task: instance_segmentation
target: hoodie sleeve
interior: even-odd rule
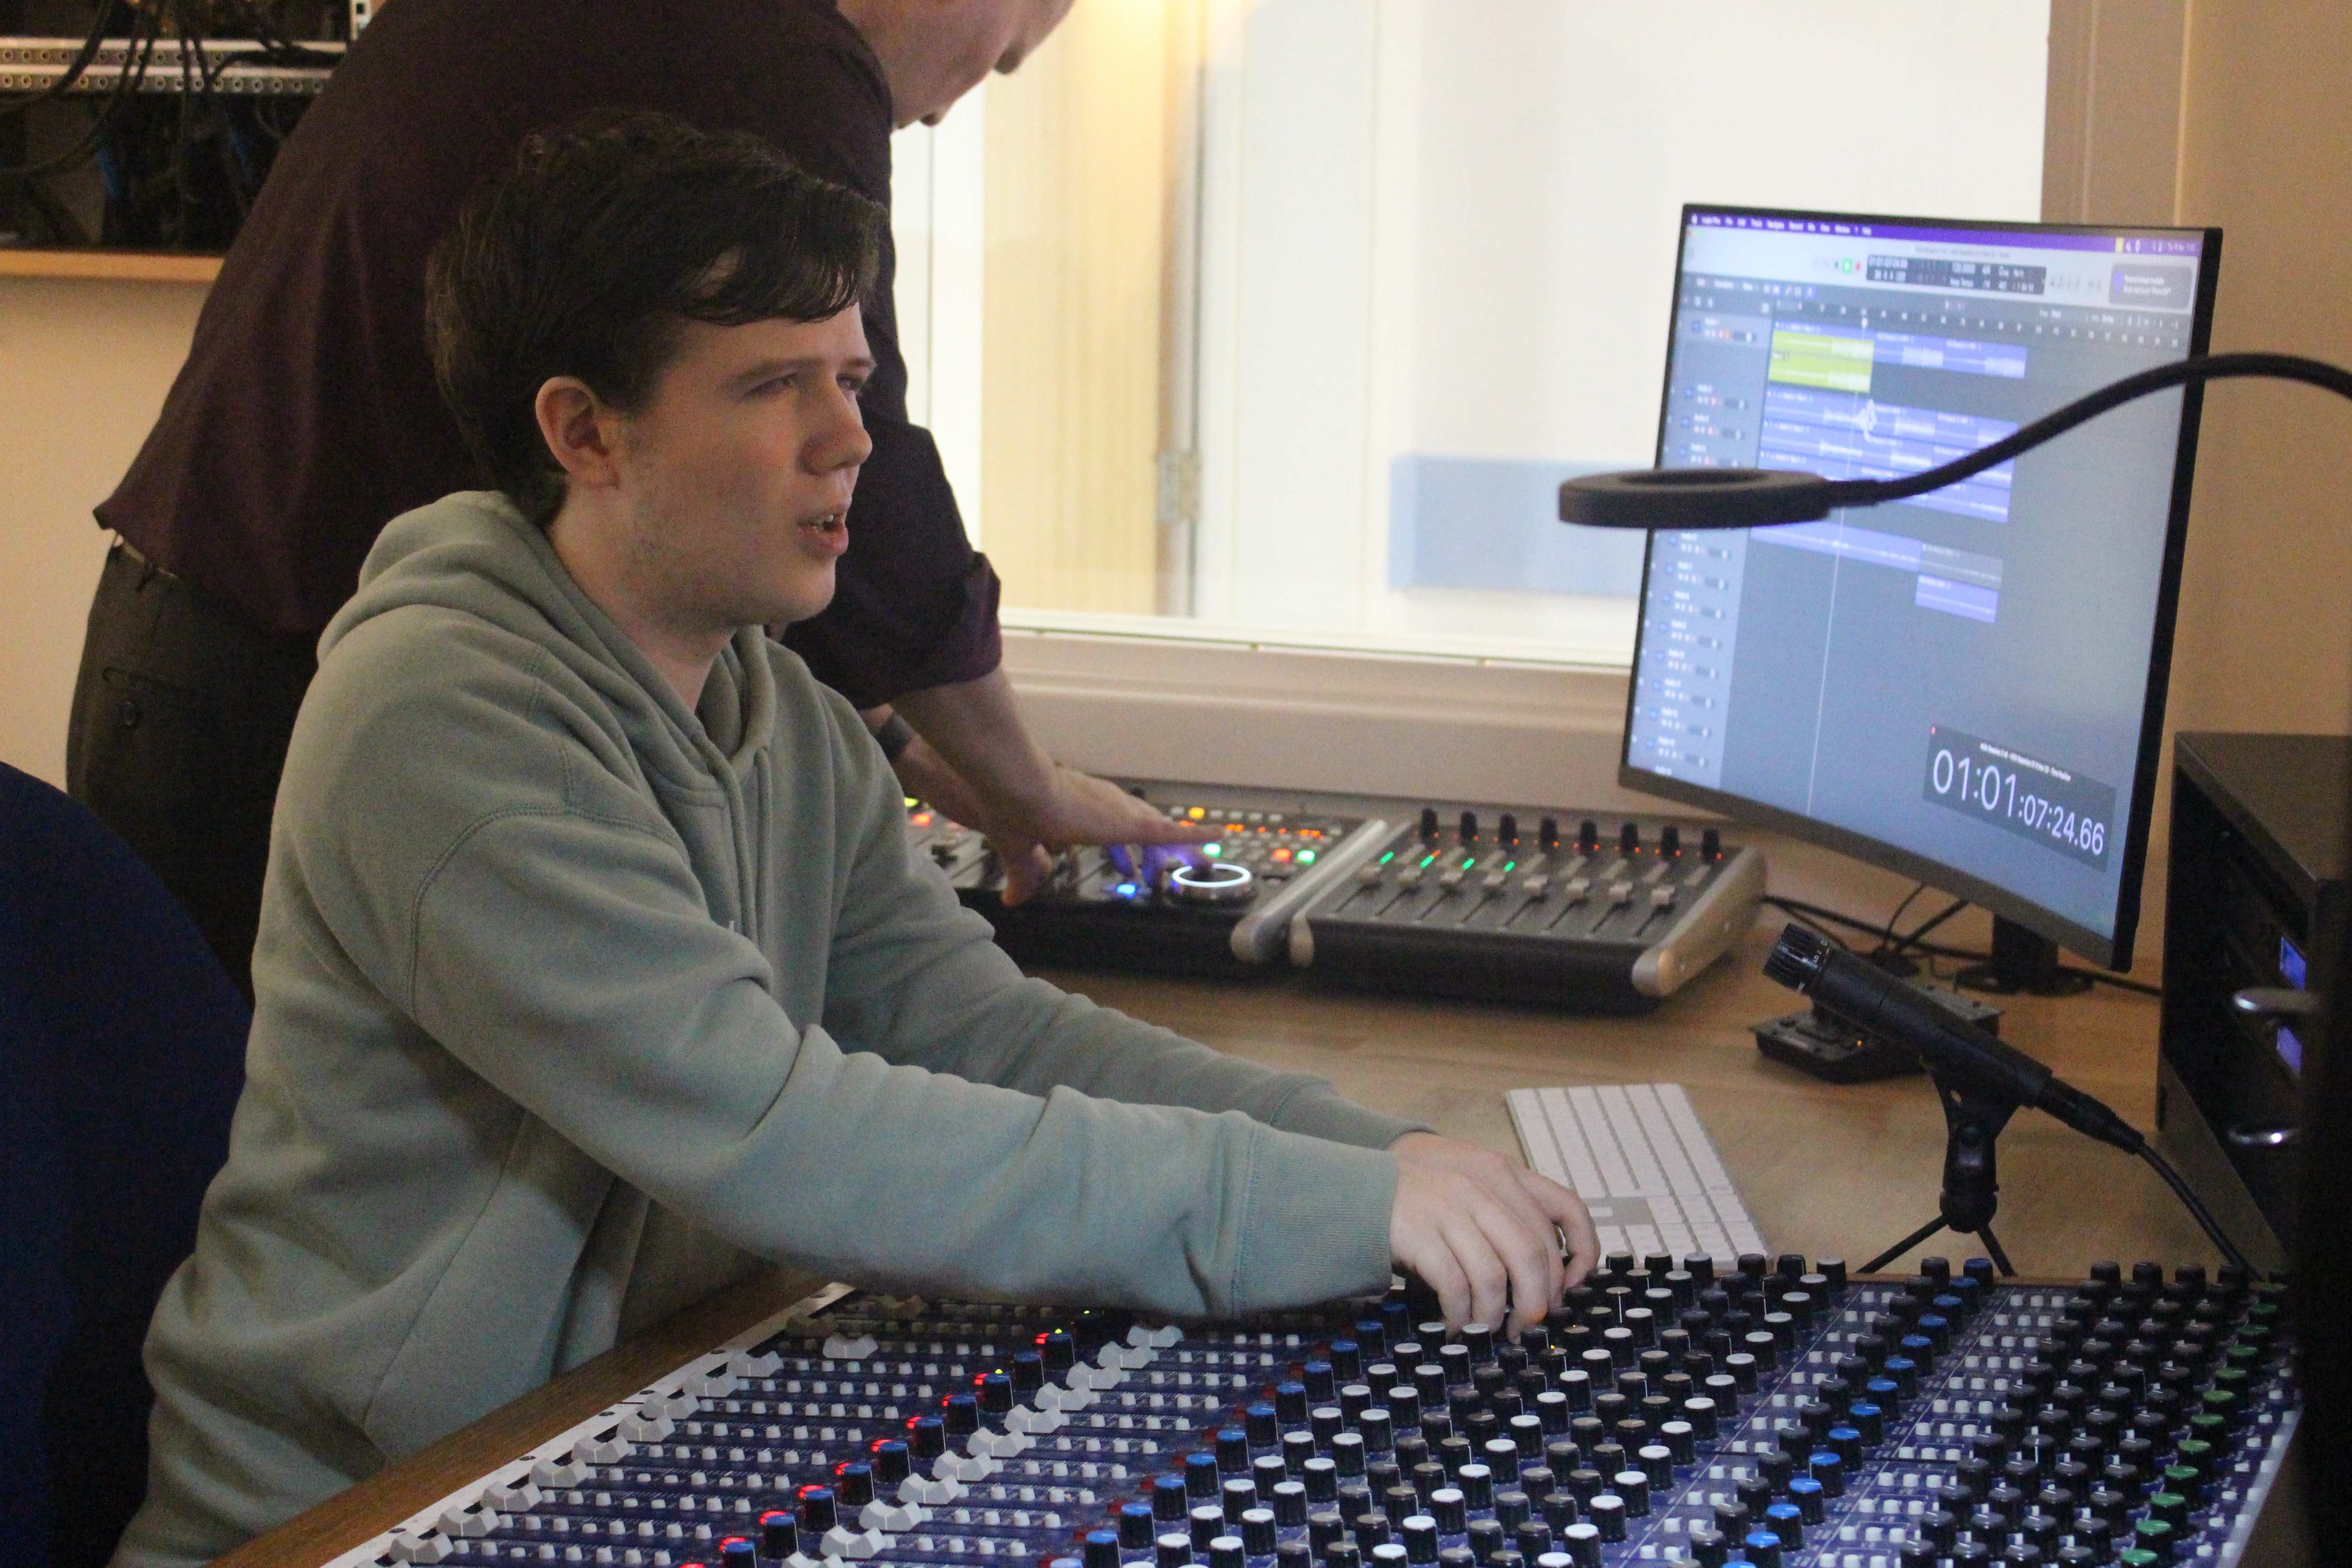
[[[797,1026],[773,1001],[757,950],[710,921],[672,848],[646,832],[562,814],[516,812],[482,824],[446,859],[421,900],[414,1016],[473,1069],[629,1182],[744,1249],[860,1279],[921,1282],[930,1289],[1118,1301],[1180,1313],[1231,1313],[1373,1290],[1386,1284],[1392,1156],[1273,1129],[1244,1115],[1118,1103],[1065,1087],[1034,1095],[844,1050],[822,1026]]]
[[[899,789],[861,725],[844,737],[844,818],[855,852],[835,936],[825,1023],[841,1037],[897,1061],[1041,1095],[1064,1087],[1125,1102],[1244,1112],[1270,1126],[1367,1148],[1382,1148],[1423,1125],[1355,1105],[1315,1075],[1280,1072],[1230,1056],[1020,974],[981,917],[962,909],[939,869],[909,852]]]
[[[1284,1130],[1231,1107],[1242,1102],[1315,1126],[1379,1132],[1311,1108],[1329,1090],[1220,1067],[1214,1054],[1018,978],[935,876],[925,879],[881,828],[898,810],[869,742],[856,753],[807,698],[795,746],[823,741],[830,824],[803,810],[779,831],[856,836],[833,845],[832,896],[842,915],[828,985],[864,1050],[845,1050],[822,1021],[787,1016],[770,957],[712,915],[682,841],[630,783],[626,752],[552,713],[538,704],[489,696],[362,742],[378,762],[366,810],[341,812],[321,879],[398,856],[420,856],[413,900],[375,898],[333,922],[339,942],[385,994],[467,1068],[634,1186],[742,1249],[856,1279],[980,1294],[1116,1302],[1181,1314],[1236,1313],[1384,1289],[1396,1163],[1384,1151]],[[429,847],[391,837],[390,822],[449,825]],[[562,793],[512,784],[562,773]],[[449,778],[472,779],[467,800],[446,799]]]

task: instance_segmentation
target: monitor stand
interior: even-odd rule
[[[2088,975],[2065,972],[2060,965],[2060,951],[2054,942],[1997,914],[1993,921],[1990,962],[1964,968],[1954,978],[1959,987],[1997,994],[2074,995],[2089,990],[2093,982]]]

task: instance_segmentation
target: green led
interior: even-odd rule
[[[1475,857],[1465,857],[1461,865],[1461,869],[1466,870],[1475,867],[1476,860]]]
[[[1219,857],[1222,852],[1222,846],[1213,842],[1202,846],[1202,852],[1208,857]]]
[[[1437,855],[1433,852],[1423,857],[1420,863],[1423,868],[1426,868],[1437,858]]]
[[[1296,857],[1297,863],[1303,865],[1312,865],[1317,858],[1317,852],[1312,849],[1303,849],[1298,851]]]
[[[1503,869],[1507,874],[1516,868],[1516,861],[1506,862]]]
[[[1384,866],[1391,861],[1395,857],[1395,851],[1390,851],[1381,856],[1378,863]]]

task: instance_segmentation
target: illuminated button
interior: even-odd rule
[[[1311,848],[1306,848],[1297,851],[1296,858],[1298,864],[1303,866],[1311,865],[1315,862],[1318,857],[1318,851]]]
[[[1220,903],[1243,901],[1254,896],[1255,878],[1248,868],[1240,865],[1219,864],[1197,868],[1179,866],[1170,873],[1169,886],[1176,897],[1191,902]]]
[[[915,815],[912,819],[913,824],[918,826],[929,826],[935,821],[932,814],[929,812],[922,812]]]
[[[1204,819],[1205,814],[1202,808],[1194,806],[1186,811],[1185,815],[1190,820],[1198,821]]]
[[[1202,847],[1202,851],[1205,856],[1214,858],[1221,857],[1223,853],[1223,845],[1216,843],[1209,843]]]

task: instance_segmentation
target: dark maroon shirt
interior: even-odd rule
[[[485,484],[434,384],[423,323],[423,277],[428,251],[478,182],[508,165],[523,134],[604,105],[655,108],[709,128],[761,134],[807,171],[888,205],[891,107],[879,63],[828,0],[402,0],[384,5],[285,146],[201,313],[189,356],[142,452],[97,517],[150,558],[283,635],[315,636],[355,589],[357,571],[384,522],[442,494]],[[1000,662],[996,577],[968,542],[931,437],[908,420],[887,252],[865,326],[877,366],[861,397],[875,450],[861,473],[832,607],[785,637],[823,679],[861,706],[987,673]]]

